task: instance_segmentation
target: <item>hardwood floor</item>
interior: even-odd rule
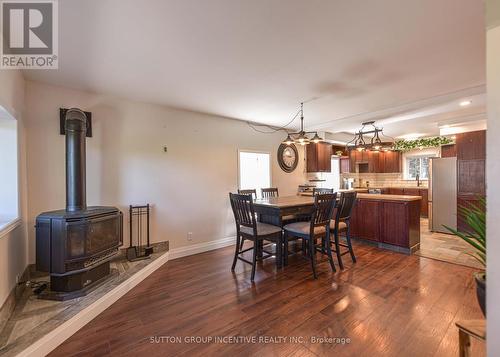
[[[482,318],[475,296],[475,288],[472,276],[474,269],[416,256],[407,256],[355,243],[358,262],[354,265],[344,255],[345,271],[333,274],[326,259],[318,265],[319,280],[313,280],[309,263],[300,256],[291,256],[288,267],[276,272],[273,259],[269,259],[257,268],[254,286],[250,282],[250,266],[238,262],[235,274],[230,271],[233,251],[231,247],[178,259],[167,263],[54,351],[50,356],[198,356],[240,355],[283,356],[337,355],[342,356],[458,356],[458,331],[454,324],[456,320]],[[233,340],[229,343],[178,343],[166,340],[167,336],[178,337],[185,342],[185,338],[227,336],[245,338],[286,337],[285,343],[237,343]],[[483,343],[473,341],[473,356],[485,356]],[[342,344],[331,340],[319,343],[313,339],[322,337],[350,339]]]

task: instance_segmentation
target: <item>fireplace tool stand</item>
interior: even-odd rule
[[[129,235],[130,243],[126,253],[128,261],[135,261],[145,259],[149,259],[151,254],[153,253],[153,249],[150,245],[150,205],[148,204],[141,206],[129,206]],[[143,245],[144,237],[144,224],[146,229],[146,245]],[[134,234],[136,237],[137,245],[133,245],[134,239]]]

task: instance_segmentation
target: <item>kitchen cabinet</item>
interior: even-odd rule
[[[351,233],[352,237],[376,242],[380,247],[394,249],[401,252],[409,253],[417,248],[420,241],[420,200],[416,199],[388,199],[372,198],[368,195],[365,197],[358,197],[351,216]]]
[[[452,145],[445,145],[441,146],[441,156],[442,158],[451,157],[455,157],[457,156],[456,149],[456,145],[454,144],[450,144]]]
[[[332,144],[320,142],[322,143],[313,143],[306,145],[306,172],[331,172],[331,166]]]
[[[384,162],[383,171],[381,172],[388,173],[397,173],[402,172],[402,156],[401,152],[395,151],[386,151],[388,152],[383,152],[383,158]]]
[[[358,172],[363,173],[396,173],[401,172],[402,168],[401,161],[401,153],[392,151],[385,152],[381,151],[380,152],[372,151],[363,151],[351,150],[349,154],[350,160],[350,172],[354,173]]]
[[[379,230],[380,208],[379,201],[371,200],[358,199],[353,209],[353,212],[351,218],[351,233],[353,237],[374,241],[379,241]]]
[[[350,161],[349,157],[341,157],[340,160],[340,172],[343,173],[350,173]]]
[[[486,156],[486,133],[485,129],[480,131],[476,131],[458,134],[456,136],[456,155],[458,160],[484,160]]]
[[[336,155],[338,156],[345,157],[349,155],[348,151],[345,146],[333,145],[332,146],[332,155]],[[336,154],[340,152],[343,152],[339,155]]]
[[[458,230],[465,231],[469,228],[467,224],[460,213],[460,207],[466,207],[477,203],[481,197],[485,197],[485,179],[486,141],[486,130],[457,134],[456,139],[457,173],[457,204],[458,208],[457,221]]]

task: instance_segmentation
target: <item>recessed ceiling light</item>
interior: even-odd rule
[[[462,107],[470,105],[470,104],[473,102],[469,100],[465,100],[461,102],[460,101],[460,106],[462,106]]]

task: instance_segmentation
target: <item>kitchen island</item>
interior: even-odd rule
[[[420,212],[421,196],[382,194],[374,194],[358,193],[357,197],[357,201],[352,213],[351,222],[351,237],[377,245],[378,247],[388,249],[407,254],[410,254],[419,249],[420,241]]]
[[[376,194],[358,194],[358,198],[351,217],[351,233],[352,237],[368,241],[374,243],[379,247],[393,250],[407,254],[410,254],[419,249],[420,241],[420,196]]]

